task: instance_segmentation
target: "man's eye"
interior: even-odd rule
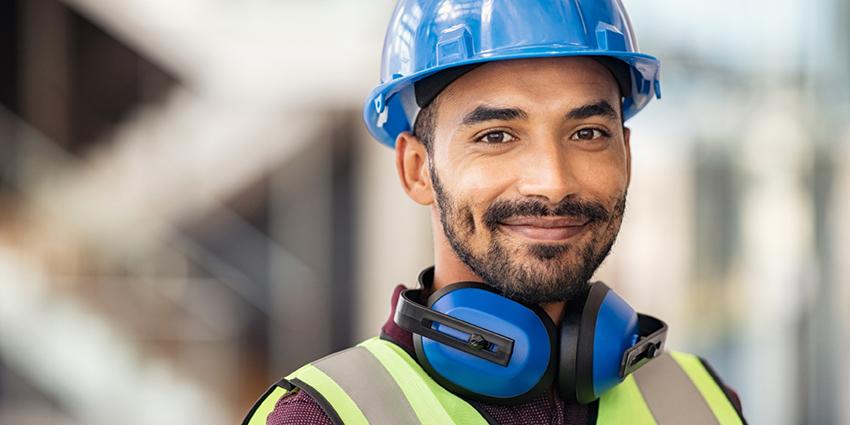
[[[492,144],[497,144],[509,142],[516,139],[510,134],[504,131],[495,131],[486,134],[480,137],[477,141]]]
[[[594,140],[601,137],[607,137],[610,135],[605,131],[600,129],[594,128],[585,128],[577,131],[571,138],[573,140],[578,140],[589,141]]]

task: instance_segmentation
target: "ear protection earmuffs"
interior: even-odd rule
[[[645,363],[661,354],[666,337],[667,327],[661,320],[635,312],[622,298],[601,282],[591,284],[584,300],[568,307],[558,330],[544,311],[537,306],[524,304],[501,295],[488,285],[472,282],[461,282],[444,287],[428,297],[427,306],[418,303],[423,289],[403,290],[396,307],[395,322],[402,328],[412,332],[416,356],[421,366],[443,387],[463,397],[492,404],[517,404],[538,395],[550,387],[556,379],[560,395],[565,401],[586,404],[595,400]],[[424,282],[423,276],[433,270],[429,268],[420,275],[420,284]]]

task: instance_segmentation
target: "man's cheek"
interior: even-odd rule
[[[459,212],[459,218],[462,222],[466,231],[470,235],[474,235],[476,231],[476,225],[474,215],[472,208],[468,206],[464,206]]]

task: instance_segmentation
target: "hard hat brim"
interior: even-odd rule
[[[623,112],[624,120],[628,120],[643,108],[654,96],[660,99],[660,61],[653,56],[641,53],[604,50],[557,50],[549,46],[545,49],[524,49],[506,54],[504,51],[490,57],[485,53],[478,57],[441,66],[437,66],[415,73],[384,82],[367,95],[363,110],[363,118],[369,133],[385,146],[394,147],[398,134],[411,129],[413,123],[409,123],[396,94],[410,87],[416,82],[446,69],[468,65],[507,60],[537,58],[598,56],[615,58],[627,63],[631,71],[631,93],[624,94]]]

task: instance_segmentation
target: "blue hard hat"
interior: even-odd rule
[[[660,98],[660,61],[652,56],[640,53],[628,16],[620,0],[398,0],[385,37],[381,68],[381,83],[366,98],[363,114],[368,131],[383,144],[393,147],[398,134],[411,129],[419,109],[414,92],[414,84],[438,72],[463,66],[499,60],[567,56],[588,56],[614,58],[628,65],[630,79],[627,92],[623,93],[623,119],[631,118],[650,101],[653,94]]]

